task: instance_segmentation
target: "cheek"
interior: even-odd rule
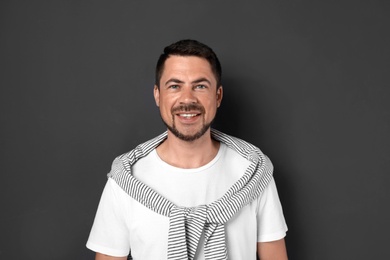
[[[209,109],[213,110],[217,109],[218,105],[218,103],[216,99],[211,99],[207,101],[208,102],[203,105],[207,106]]]
[[[166,102],[162,102],[161,100],[159,108],[161,113],[161,114],[165,115],[169,117],[171,117],[172,104]]]

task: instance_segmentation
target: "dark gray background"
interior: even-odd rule
[[[195,38],[211,46],[218,54],[223,66],[223,82],[225,94],[215,127],[258,145],[272,160],[275,166],[275,176],[289,229],[286,241],[290,259],[308,260],[349,259],[390,259],[389,242],[390,224],[389,201],[390,137],[389,72],[390,66],[389,1],[288,1],[242,1],[220,0],[198,1],[169,0],[161,1],[130,0],[124,1],[4,1],[0,1],[0,50],[1,170],[0,259],[93,259],[93,253],[86,249],[85,244],[112,159],[165,130],[152,96],[155,63],[164,46],[182,38]]]

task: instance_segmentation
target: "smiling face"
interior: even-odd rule
[[[220,105],[222,98],[222,87],[217,85],[217,81],[211,69],[209,62],[205,59],[194,56],[180,56],[172,55],[165,61],[164,68],[160,81],[160,87],[154,86],[154,96],[157,106],[159,106],[162,119],[170,132],[180,139],[186,141],[193,141],[199,138],[209,131],[211,124],[215,117],[217,109]]]

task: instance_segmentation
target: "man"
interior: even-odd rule
[[[96,259],[128,259],[142,260],[161,259],[222,259],[247,260],[259,258],[263,260],[286,260],[287,256],[284,240],[287,229],[272,173],[272,165],[268,158],[256,147],[242,140],[232,137],[210,128],[222,100],[223,92],[221,84],[221,67],[217,57],[210,47],[193,40],[182,40],[165,48],[157,63],[154,97],[163,121],[168,128],[167,132],[138,146],[133,150],[115,159],[101,199],[88,242],[87,247],[96,252]]]

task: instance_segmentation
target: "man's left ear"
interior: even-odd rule
[[[159,89],[157,85],[155,85],[154,88],[153,93],[154,91],[153,95],[154,93],[154,97],[157,107],[159,107],[159,96],[160,92],[159,94]]]
[[[217,90],[217,96],[216,94],[217,102],[217,107],[220,107],[223,95],[223,88],[221,85]]]

